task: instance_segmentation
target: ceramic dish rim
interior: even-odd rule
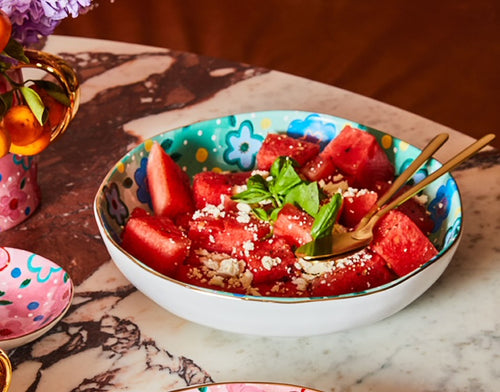
[[[66,304],[59,314],[51,321],[40,328],[35,329],[25,333],[11,338],[5,339],[0,338],[0,348],[4,348],[4,343],[12,347],[16,347],[16,343],[25,339],[29,339],[30,335],[34,338],[25,342],[28,343],[51,329],[62,319],[69,309],[72,303],[74,296],[74,285],[73,281],[67,271],[61,266],[50,259],[32,252],[22,249],[10,247],[1,247],[7,249],[17,250],[32,253],[42,257],[53,264],[61,268],[68,275],[68,279],[70,287],[70,295],[68,296],[68,300]]]

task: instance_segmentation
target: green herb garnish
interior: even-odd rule
[[[271,166],[269,178],[265,178],[259,174],[254,175],[248,179],[246,190],[235,195],[231,199],[252,205],[252,211],[259,219],[274,222],[282,208],[287,203],[294,204],[315,218],[312,228],[311,235],[316,239],[327,235],[332,232],[333,226],[343,198],[339,193],[333,196],[329,203],[321,206],[321,202],[325,197],[317,182],[311,182],[304,179],[295,170],[297,163],[289,157],[278,157]]]

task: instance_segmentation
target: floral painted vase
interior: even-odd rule
[[[41,193],[37,178],[37,157],[26,157],[13,154],[8,154],[0,159],[0,231],[5,231],[19,224],[33,214],[39,205],[41,200]]]
[[[41,201],[41,194],[37,179],[37,164],[38,156],[23,156],[10,153],[0,158],[0,232],[10,229],[22,222],[34,213]],[[80,87],[75,71],[59,57],[42,51],[27,49],[24,54],[30,59],[30,63],[20,65],[9,70],[10,77],[19,83],[23,78],[22,68],[35,68],[49,74],[61,85],[69,99],[70,103],[63,118],[59,124],[52,129],[51,136],[51,142],[57,137],[65,132],[69,124],[76,114],[79,105]],[[0,93],[10,90],[10,85],[4,78],[0,76]]]

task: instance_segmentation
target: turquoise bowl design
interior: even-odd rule
[[[240,171],[253,169],[258,151],[267,133],[285,133],[291,136],[318,141],[324,145],[338,134],[347,124],[375,135],[395,166],[397,174],[402,172],[421,151],[417,148],[390,135],[354,122],[324,114],[296,111],[269,111],[234,115],[201,122],[158,135],[146,141],[127,154],[113,169],[103,190],[104,198],[100,200],[104,205],[102,217],[104,224],[112,235],[115,241],[120,242],[119,234],[131,211],[136,205],[151,210],[146,180],[146,167],[148,153],[153,141],[159,142],[169,154],[173,156],[179,165],[191,175],[204,170]],[[428,208],[436,225],[431,238],[441,253],[447,250],[460,234],[462,218],[460,196],[455,180],[448,174],[429,185],[423,193],[428,196]],[[432,159],[414,176],[414,181],[419,181],[441,165],[438,161]]]

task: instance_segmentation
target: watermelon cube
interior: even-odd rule
[[[135,208],[132,213],[124,228],[122,235],[122,247],[129,253],[148,266],[162,274],[170,276],[174,275],[178,267],[185,259],[189,254],[191,242],[184,232],[177,227],[171,219],[165,216],[154,216],[150,215],[144,210],[140,208]]]
[[[301,173],[310,181],[318,181],[323,180],[327,182],[333,179],[338,173],[337,168],[330,157],[326,154],[320,153],[307,162],[301,170]]]
[[[259,220],[252,215],[231,211],[219,210],[213,206],[206,208],[194,214],[189,226],[188,236],[193,242],[194,249],[202,248],[212,252],[220,252],[229,254],[233,254],[242,249],[245,243],[263,238],[269,235],[271,230],[269,223]]]
[[[219,173],[211,171],[197,173],[193,178],[193,196],[196,209],[201,209],[210,204],[217,206],[221,204],[228,208],[232,208],[237,203],[231,200],[231,197],[234,193],[235,186],[244,185],[252,173],[246,172],[231,173],[227,172]]]
[[[275,160],[281,156],[286,156],[292,158],[301,166],[318,154],[320,150],[320,145],[316,143],[300,139],[296,139],[283,134],[268,134],[261,147],[257,155],[257,168],[260,170],[269,170]]]
[[[382,285],[391,281],[397,276],[388,268],[383,258],[375,254],[366,251],[362,251],[344,259],[338,260],[336,265],[331,271],[323,273],[312,281],[311,286],[311,295],[316,297],[329,296],[360,292]]]
[[[284,205],[279,213],[274,225],[274,235],[278,238],[283,238],[289,244],[293,246],[300,246],[308,242],[312,241],[311,228],[314,220],[313,217],[294,205],[289,203]]]
[[[321,155],[330,157],[340,172],[350,179],[350,186],[361,189],[364,188],[373,189],[378,181],[389,181],[393,179],[395,174],[394,167],[384,151],[377,141],[375,137],[367,132],[346,125],[337,137],[327,144]]]
[[[148,158],[147,169],[147,178],[153,209],[156,215],[164,215],[172,218],[181,214],[194,211],[194,203],[191,192],[189,177],[163,149],[159,143],[155,142],[152,147]]]
[[[432,243],[427,237],[409,217],[400,211],[396,210],[392,210],[380,219],[374,229],[374,238],[370,246],[372,250],[383,258],[391,269],[399,276],[405,275],[424,264],[435,256],[438,252]]]
[[[358,190],[351,188],[343,195],[343,203],[339,219],[339,223],[349,228],[355,228],[364,216],[375,206],[378,199],[378,195],[376,192],[365,190]]]
[[[239,263],[237,260],[231,259],[229,255],[219,254],[213,254],[203,251],[193,251],[189,256],[179,267],[176,272],[175,279],[195,286],[236,293],[241,294],[246,294],[251,279],[245,279],[244,274],[238,270],[234,275],[228,274],[224,271],[227,268],[221,267],[226,261]]]
[[[252,282],[256,283],[269,282],[274,282],[289,276],[294,268],[293,266],[296,260],[295,256],[289,245],[282,239],[267,239],[263,240],[250,242],[246,245],[247,249],[243,251],[242,257],[246,262],[248,270],[253,273],[253,278]]]

